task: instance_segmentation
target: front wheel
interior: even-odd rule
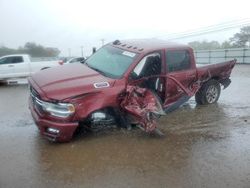
[[[203,104],[212,104],[217,102],[220,96],[221,89],[220,84],[217,80],[211,79],[202,85],[202,86],[196,94],[195,97],[197,104],[205,105]]]

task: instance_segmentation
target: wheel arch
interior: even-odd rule
[[[51,67],[44,67],[39,70],[44,70],[49,68]]]

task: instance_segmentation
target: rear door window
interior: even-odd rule
[[[188,50],[175,50],[171,51],[167,51],[166,54],[166,60],[168,71],[169,72],[179,71],[184,70],[191,68],[191,61],[190,54]]]

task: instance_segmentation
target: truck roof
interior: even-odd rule
[[[138,39],[134,40],[120,40],[122,41],[117,40],[111,43],[109,43],[113,46],[118,47],[125,50],[132,51],[138,53],[146,52],[151,51],[162,49],[167,49],[186,48],[191,48],[190,46],[167,41],[158,39]]]
[[[1,56],[1,58],[7,57],[18,56],[30,56],[27,54],[13,54],[9,55]]]

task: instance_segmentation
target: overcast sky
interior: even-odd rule
[[[63,52],[59,55],[68,55],[68,50],[70,47],[72,55],[80,55],[80,46],[83,46],[85,55],[89,54],[92,46],[100,47],[101,43],[101,38],[108,42],[116,39],[137,38],[152,38],[157,37],[162,39],[167,38],[170,34],[183,32],[232,21],[250,17],[250,1],[244,0],[208,0],[210,1],[194,0],[183,1],[173,0],[169,1],[165,0],[102,0],[99,1],[95,0],[0,0],[0,45],[16,48],[23,45],[28,41],[35,42],[50,47],[57,47]],[[226,31],[195,37],[176,40],[176,41],[185,43],[194,40],[214,40],[223,41],[231,37],[234,33],[240,30],[236,28]]]

